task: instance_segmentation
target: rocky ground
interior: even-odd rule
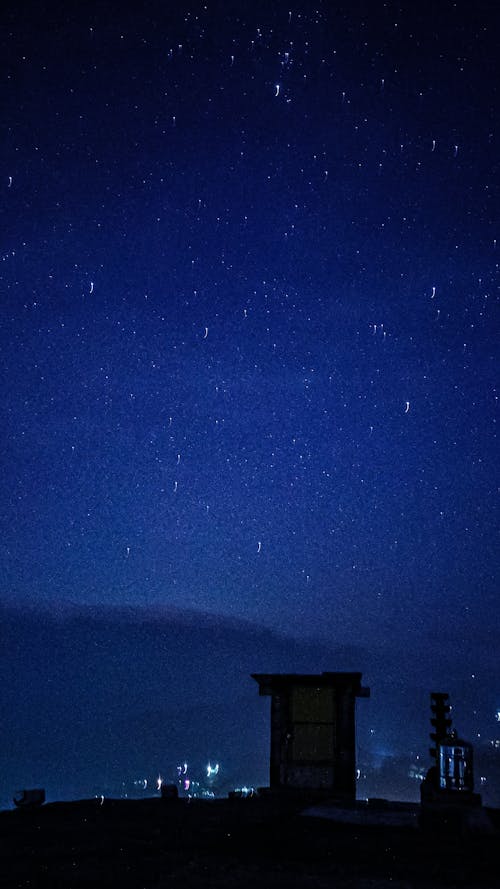
[[[98,800],[49,804],[31,811],[12,810],[0,812],[0,884],[3,889],[25,888],[76,889],[80,887],[112,887],[116,889],[165,889],[169,887],[192,887],[282,889],[436,889],[456,887],[478,889],[499,887],[498,862],[500,811],[489,812],[494,831],[490,834],[468,834],[452,829],[423,831],[418,828],[417,810],[413,814],[408,806],[399,819],[396,808],[382,807],[382,817],[365,817],[361,806],[347,818],[330,806],[323,818],[321,808],[309,809],[310,815],[303,816],[304,806],[297,801],[263,798],[206,801],[126,800]]]

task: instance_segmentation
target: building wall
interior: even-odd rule
[[[271,696],[271,739],[270,784],[273,789],[296,788],[325,791],[343,800],[354,800],[356,792],[355,769],[355,697],[369,697],[369,689],[361,686],[361,672],[324,672],[320,674],[251,674],[259,685],[259,695]]]
[[[271,786],[318,789],[334,791],[347,796],[355,795],[354,772],[354,698],[351,692],[340,692],[331,686],[314,687],[297,684],[272,695],[271,722]]]

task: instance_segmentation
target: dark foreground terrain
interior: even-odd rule
[[[213,801],[107,800],[101,805],[100,800],[48,804],[37,810],[0,812],[0,886],[4,889],[19,887],[66,889],[81,887],[110,887],[122,889],[177,887],[254,887],[274,889],[301,887],[313,889],[431,889],[445,887],[496,888],[500,885],[498,873],[499,812],[490,812],[495,831],[490,835],[462,835],[434,830],[424,834],[417,826],[417,810],[405,812],[399,824],[396,811],[392,823],[346,823],[346,818],[322,818],[302,815],[299,804],[271,798]]]

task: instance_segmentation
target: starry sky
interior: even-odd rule
[[[499,75],[494,3],[484,2],[207,2],[123,4],[6,3],[2,15],[1,264],[0,358],[2,373],[1,597],[22,604],[161,607],[245,619],[280,632],[381,645],[399,635],[422,652],[445,637],[452,644],[490,645],[500,627],[497,538],[496,381],[499,260]]]

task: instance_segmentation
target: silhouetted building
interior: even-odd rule
[[[435,763],[429,770],[421,788],[421,799],[425,804],[436,800],[456,802],[460,799],[467,803],[480,804],[481,797],[474,793],[473,764],[473,748],[470,743],[459,738],[456,731],[452,727],[451,710],[448,693],[432,692],[430,696],[431,702],[431,724],[434,731],[429,735],[434,745],[429,751]]]
[[[271,789],[296,789],[321,791],[342,799],[355,799],[355,697],[369,697],[369,689],[361,686],[361,673],[325,672],[320,674],[251,674],[259,686],[259,695],[271,695],[271,734],[270,783]]]
[[[445,830],[461,836],[471,833],[490,833],[492,826],[482,806],[481,796],[474,792],[473,767],[473,746],[468,742],[460,739],[453,728],[450,713],[449,697],[447,693],[433,692],[431,696],[431,724],[434,729],[430,736],[434,746],[429,750],[435,763],[428,771],[421,785],[421,810],[419,822],[421,827],[433,832]]]

